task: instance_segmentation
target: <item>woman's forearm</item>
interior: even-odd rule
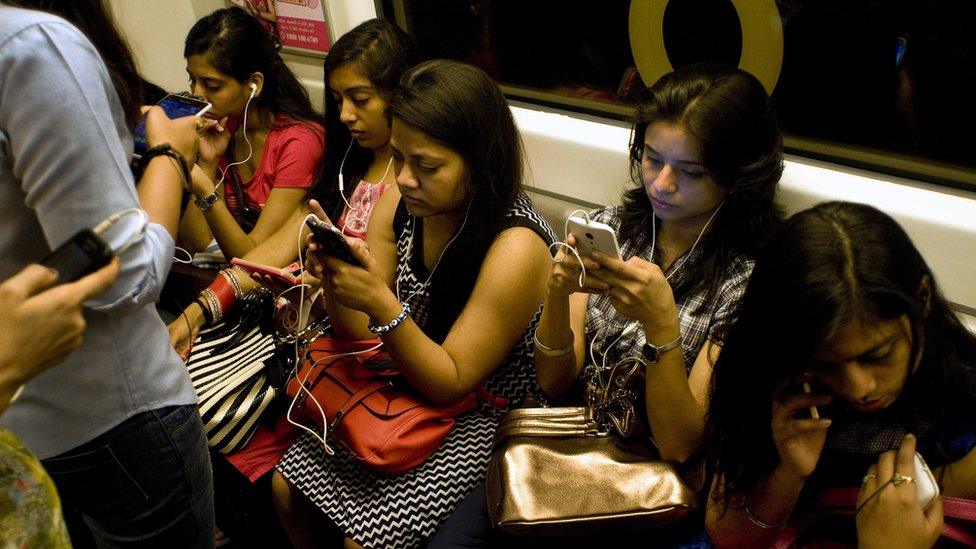
[[[700,443],[704,424],[704,410],[692,393],[685,368],[682,347],[678,346],[660,355],[658,362],[646,365],[645,391],[646,413],[654,438],[663,459],[676,462],[684,462],[696,452]],[[674,323],[670,326],[645,331],[646,341],[659,347],[681,337],[676,317]]]
[[[534,363],[538,382],[541,389],[550,397],[558,397],[570,389],[577,377],[583,363],[579,358],[577,348],[585,348],[585,341],[577,342],[571,324],[570,296],[554,296],[547,293],[541,318],[535,336],[538,342],[550,349],[562,351],[568,347],[572,347],[569,351],[558,356],[550,356],[554,352],[536,349],[534,356]]]
[[[777,539],[790,518],[802,491],[805,481],[789,474],[784,468],[778,466],[772,473],[763,479],[745,497],[735,494],[724,494],[725,500],[731,502],[727,506],[715,499],[718,483],[714,484],[707,502],[706,519],[706,530],[710,538],[717,547],[768,547]]]

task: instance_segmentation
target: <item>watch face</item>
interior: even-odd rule
[[[644,357],[648,363],[657,363],[660,357],[660,352],[659,348],[649,343],[645,343],[642,350]]]

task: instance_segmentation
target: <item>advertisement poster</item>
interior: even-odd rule
[[[282,46],[300,53],[322,54],[328,51],[331,43],[322,0],[227,0],[227,4],[243,8],[260,21],[262,25],[275,35]]]

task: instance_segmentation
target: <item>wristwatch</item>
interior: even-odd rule
[[[199,197],[195,198],[194,203],[200,211],[205,212],[209,211],[212,207],[214,203],[219,199],[218,194],[215,189],[211,194],[203,197]]]
[[[661,346],[656,346],[647,342],[643,345],[642,352],[646,364],[656,364],[664,353],[680,346],[681,342],[681,337],[680,335],[673,340]]]

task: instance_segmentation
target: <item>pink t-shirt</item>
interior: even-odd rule
[[[363,179],[359,183],[349,199],[349,205],[345,207],[337,225],[342,229],[344,234],[357,238],[365,239],[367,226],[372,211],[382,194],[389,188],[390,184],[376,184],[370,183]]]
[[[275,121],[275,126],[269,133],[265,141],[261,161],[250,180],[241,184],[246,205],[249,210],[259,213],[263,208],[273,188],[310,188],[314,182],[317,165],[323,153],[323,131],[321,126],[314,122],[298,123],[280,114]],[[225,199],[229,210],[236,217],[241,216],[242,210],[231,185],[225,192]],[[226,176],[228,180],[233,177],[237,177],[236,170]]]

